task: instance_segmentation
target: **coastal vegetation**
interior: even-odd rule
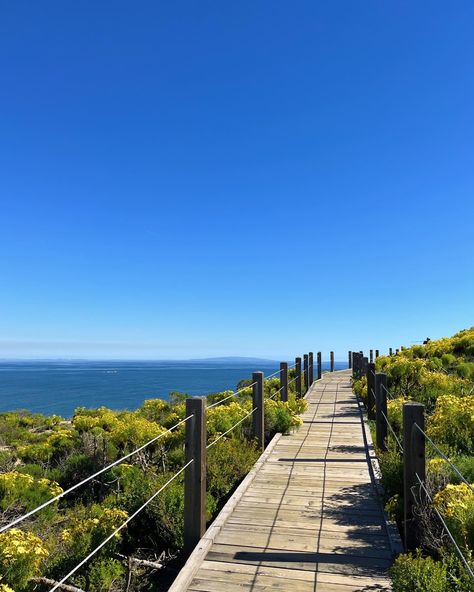
[[[400,555],[391,570],[394,592],[462,592],[474,590],[473,582],[440,520],[439,513],[452,534],[456,543],[472,569],[474,569],[474,488],[474,327],[453,336],[402,349],[397,355],[380,357],[376,361],[376,372],[386,372],[390,397],[388,401],[388,420],[403,447],[402,408],[405,401],[418,401],[425,405],[427,434],[435,446],[427,440],[427,492],[415,492],[417,499],[417,517],[420,546],[415,553]],[[402,454],[394,437],[389,435],[388,452],[378,451],[387,512],[403,530],[403,477]],[[367,399],[367,385],[365,377],[354,381],[354,389],[362,398]],[[460,478],[460,473],[471,486]]]
[[[0,533],[0,592],[21,592],[38,588],[48,590],[105,540],[174,475],[185,463],[184,446],[185,424],[167,431],[185,418],[185,393],[172,393],[169,400],[149,399],[136,411],[115,411],[102,407],[95,409],[78,408],[71,419],[19,411],[0,414],[0,529],[30,511],[158,436],[162,436],[135,454],[21,522]],[[179,567],[183,538],[183,478],[181,474],[66,582],[74,588],[94,592],[113,590],[165,590]],[[210,444],[240,421],[239,425],[209,449],[207,467],[207,517],[209,522],[222,507],[231,493],[257,460],[259,454],[251,434],[252,389],[248,380],[238,384],[242,390],[234,396],[228,391],[208,395],[208,405],[216,404],[207,412],[207,437]],[[265,380],[265,435],[267,442],[277,432],[285,433],[301,425],[299,415],[305,409],[306,401],[295,396],[294,381],[290,381],[288,403],[280,400],[278,378]],[[290,379],[294,377],[294,370],[289,370]]]

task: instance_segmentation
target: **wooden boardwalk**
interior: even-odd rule
[[[343,592],[391,590],[386,571],[391,564],[397,538],[386,523],[373,478],[371,459],[372,449],[356,398],[351,389],[349,371],[324,374],[321,380],[314,383],[307,395],[309,406],[303,417],[304,424],[295,434],[275,438],[259,462],[207,532],[169,591],[216,592],[252,591]]]

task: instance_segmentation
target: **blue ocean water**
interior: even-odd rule
[[[195,395],[203,395],[228,389],[234,390],[240,379],[250,378],[253,371],[260,370],[268,375],[276,371],[280,365],[276,362],[254,363],[245,362],[166,361],[15,361],[11,362],[0,362],[0,411],[27,409],[31,411],[70,417],[78,406],[93,407],[105,406],[116,410],[138,408],[147,398],[158,398],[167,399],[173,390]],[[342,363],[336,363],[336,370],[346,366]]]

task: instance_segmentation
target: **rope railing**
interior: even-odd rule
[[[22,522],[48,506],[64,497],[73,491],[104,473],[143,450],[169,433],[170,433],[193,417],[193,415],[188,416],[164,432],[153,438],[141,446],[124,456],[111,463],[105,467],[94,473],[52,498],[0,528],[0,533],[1,533]]]
[[[414,473],[418,481],[420,486],[424,491],[431,505],[431,507],[436,513],[455,549],[460,559],[464,565],[472,580],[474,580],[474,574],[473,570],[461,550],[444,519],[442,515],[439,511],[434,503],[432,498],[423,480],[419,477],[418,473]]]
[[[96,554],[125,527],[158,496],[161,492],[185,470],[194,461],[194,457],[178,471],[158,490],[117,528],[92,551],[80,562],[59,581],[51,588],[49,592],[53,592],[58,589]]]
[[[417,423],[413,423],[414,427],[418,429],[420,432],[433,447],[437,452],[450,466],[458,476],[464,484],[466,484],[470,490],[474,493],[474,487],[467,480],[458,468],[443,452],[435,443]]]

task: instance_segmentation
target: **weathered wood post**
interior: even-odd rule
[[[389,356],[392,356],[393,354],[393,350],[391,346],[389,349]]]
[[[297,398],[301,398],[302,396],[301,363],[301,357],[296,357],[295,360],[295,370],[296,374],[295,383],[296,394]]]
[[[400,350],[398,349],[396,349],[395,354],[396,355],[398,355]]]
[[[388,417],[387,412],[387,375],[383,373],[375,373],[375,387],[376,409],[376,445],[379,450],[383,451],[387,451],[387,443],[388,429],[386,417]]]
[[[369,354],[369,362],[372,363],[373,363],[374,359],[373,358],[373,351],[374,350],[370,349]]]
[[[280,395],[281,401],[288,402],[288,362],[280,362]]]
[[[358,369],[357,378],[359,378],[360,379],[363,375],[363,355],[360,353],[358,353]]]
[[[367,363],[366,375],[367,379],[367,415],[369,420],[373,420],[376,419],[375,398],[375,363]]]
[[[351,369],[352,369],[352,353],[349,349],[348,356],[348,368]]]
[[[309,386],[311,386],[314,380],[314,367],[313,352],[309,352],[308,357],[309,378]]]
[[[366,357],[361,357],[361,377],[367,374],[368,366],[368,358]]]
[[[204,534],[206,529],[206,449],[207,441],[206,418],[206,398],[196,397],[186,399],[186,417],[193,416],[185,423],[185,462],[189,463],[194,458],[192,463],[185,469],[184,490],[184,555],[189,556]]]
[[[318,380],[320,380],[322,376],[322,355],[320,351],[318,352],[317,353],[317,376]]]
[[[309,386],[309,373],[308,375],[309,369],[308,358],[308,354],[304,354],[303,359],[303,370],[304,386],[305,394],[308,390]]]
[[[330,353],[330,371],[333,372],[334,372],[334,353],[332,350]]]
[[[375,351],[375,358],[377,359],[379,356],[379,351],[377,348]]]
[[[357,378],[358,376],[359,355],[357,352],[353,352],[352,355],[352,374],[353,378]]]
[[[252,377],[253,387],[253,434],[254,437],[257,441],[257,448],[263,452],[265,447],[264,436],[264,376],[263,372],[258,371],[253,373]]]
[[[414,491],[420,491],[420,486],[418,478],[424,483],[425,477],[425,437],[415,426],[416,423],[424,432],[424,405],[412,402],[403,404],[403,466],[404,488],[404,542],[406,550],[414,550],[418,545],[419,539],[415,521],[414,511],[415,503]]]

